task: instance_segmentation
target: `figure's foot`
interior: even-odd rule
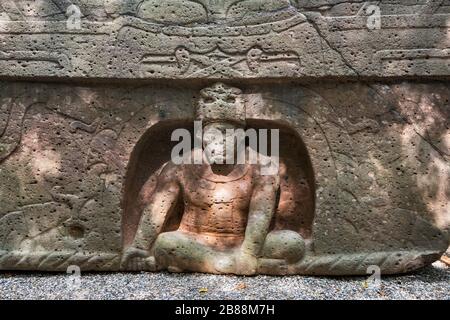
[[[239,250],[236,255],[235,260],[236,258],[236,266],[235,271],[234,273],[238,275],[244,275],[249,276],[254,275],[257,273],[258,265],[258,261],[257,257],[251,255],[243,252]]]
[[[150,271],[152,272],[159,271],[160,268],[158,266],[156,262],[156,260],[154,256],[151,256],[145,259],[145,271]]]
[[[184,272],[181,268],[174,266],[168,266],[167,269],[170,273],[182,273]]]
[[[132,247],[129,247],[124,253],[122,257],[121,266],[122,270],[133,271],[156,271],[157,267],[156,262],[154,257],[150,255],[148,251]]]

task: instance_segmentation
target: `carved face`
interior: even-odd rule
[[[210,164],[225,164],[228,156],[231,159],[235,158],[233,156],[236,152],[236,147],[235,143],[227,145],[227,130],[235,130],[239,128],[236,124],[228,122],[214,122],[206,125],[203,130],[203,146],[205,154],[207,159]],[[227,151],[227,147],[232,149]]]

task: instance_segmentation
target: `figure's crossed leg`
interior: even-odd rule
[[[228,273],[236,273],[235,249],[224,252],[202,243],[195,236],[179,231],[160,234],[156,242],[154,248],[154,252],[157,263],[160,268],[166,268],[170,271],[175,272],[191,271],[192,272],[201,272],[221,274]],[[262,256],[259,260],[261,270],[277,268],[282,273],[282,269],[287,267],[287,265],[301,260],[305,253],[305,243],[302,237],[298,233],[291,231],[284,230],[280,231],[274,231],[268,234],[262,252]]]
[[[179,271],[177,272],[187,271],[213,273],[232,273],[234,269],[234,263],[232,254],[217,251],[216,249],[201,243],[192,235],[179,231],[163,233],[159,235],[155,243],[154,250],[155,257],[157,262],[161,267],[166,268],[170,271]]]

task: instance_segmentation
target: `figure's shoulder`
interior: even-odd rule
[[[259,164],[255,165],[252,165],[253,177],[254,180],[257,184],[262,185],[272,185],[277,188],[279,187],[281,178],[280,173],[281,175],[280,168],[275,167],[273,168],[267,168],[269,167]]]

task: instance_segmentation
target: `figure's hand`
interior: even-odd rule
[[[254,275],[257,273],[258,263],[258,258],[252,255],[241,250],[240,249],[237,253],[235,258],[236,262],[236,274],[241,275],[248,275],[246,276]]]
[[[131,248],[127,248],[122,257],[121,264],[121,268],[126,270],[133,271],[140,271],[145,270],[152,271],[156,271],[156,263],[154,257],[149,255],[151,254],[147,251],[133,247],[129,247]]]

